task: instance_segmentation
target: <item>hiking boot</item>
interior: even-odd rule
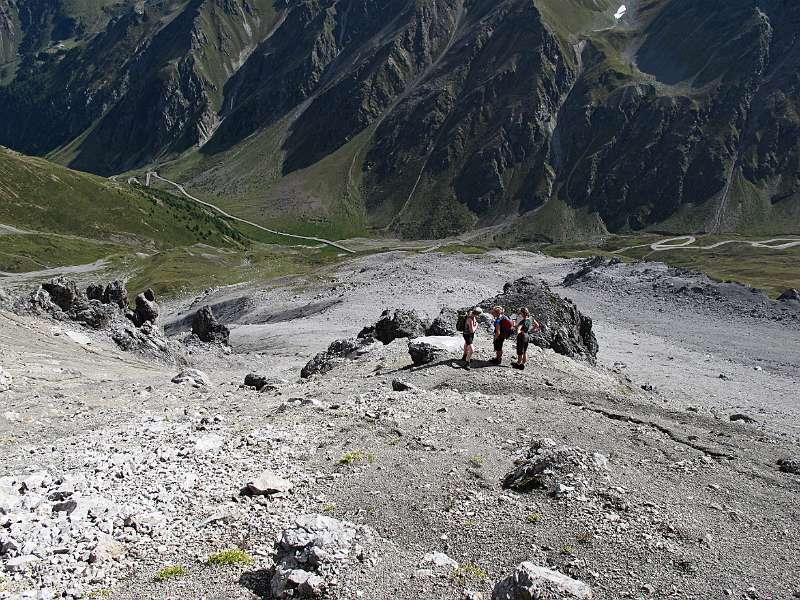
[[[467,361],[464,367],[467,370],[471,370],[471,365],[469,361]]]
[[[511,366],[515,369],[523,369],[524,367],[524,366],[518,363],[512,363]]]

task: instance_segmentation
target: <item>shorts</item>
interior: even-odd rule
[[[502,336],[495,338],[493,343],[494,349],[497,352],[502,351],[504,342],[507,338],[503,336]]]
[[[473,344],[475,336],[475,333],[465,333],[467,332],[463,333],[463,337],[466,344],[469,345]]]
[[[522,333],[517,335],[516,342],[517,354],[520,355],[526,354],[528,349],[529,343],[529,339],[527,334]]]

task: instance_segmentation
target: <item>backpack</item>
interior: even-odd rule
[[[467,313],[463,313],[459,312],[456,325],[456,329],[461,332],[465,331],[466,321],[467,317]]]
[[[504,315],[500,319],[500,335],[506,338],[510,337],[514,331],[514,327],[513,323],[510,318]]]

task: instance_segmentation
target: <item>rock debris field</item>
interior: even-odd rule
[[[498,251],[480,255],[389,253],[352,259],[309,276],[216,289],[176,301],[162,302],[150,291],[132,290],[133,310],[123,282],[61,281],[0,291],[0,598],[239,599],[269,598],[515,600],[574,598],[800,598],[800,383],[800,302],[791,294],[778,302],[745,288],[651,263],[631,266],[605,260],[575,261],[516,251]],[[547,327],[531,339],[527,369],[510,369],[515,340],[507,341],[503,366],[495,366],[486,320],[480,324],[472,370],[462,369],[455,322],[463,308],[494,303],[528,307]]]

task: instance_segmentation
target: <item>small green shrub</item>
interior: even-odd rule
[[[188,572],[186,568],[182,566],[177,565],[175,566],[169,566],[159,570],[154,577],[154,581],[161,582],[174,578],[185,576]]]
[[[485,462],[483,457],[479,455],[476,455],[469,457],[468,462],[471,466],[475,468],[479,468],[483,466],[484,462]]]
[[[365,453],[361,450],[355,450],[347,452],[339,459],[338,463],[341,465],[349,465],[363,461],[365,458]]]
[[[466,563],[455,569],[453,573],[453,578],[460,582],[468,580],[473,580],[482,581],[488,579],[489,575],[488,572],[479,566],[473,563]]]
[[[527,522],[532,524],[536,524],[540,522],[541,518],[541,516],[537,513],[532,513],[527,516],[526,519]]]
[[[236,565],[240,564],[249,565],[253,563],[253,558],[246,552],[240,549],[230,549],[228,550],[221,551],[210,556],[207,561],[208,565],[217,566]]]

